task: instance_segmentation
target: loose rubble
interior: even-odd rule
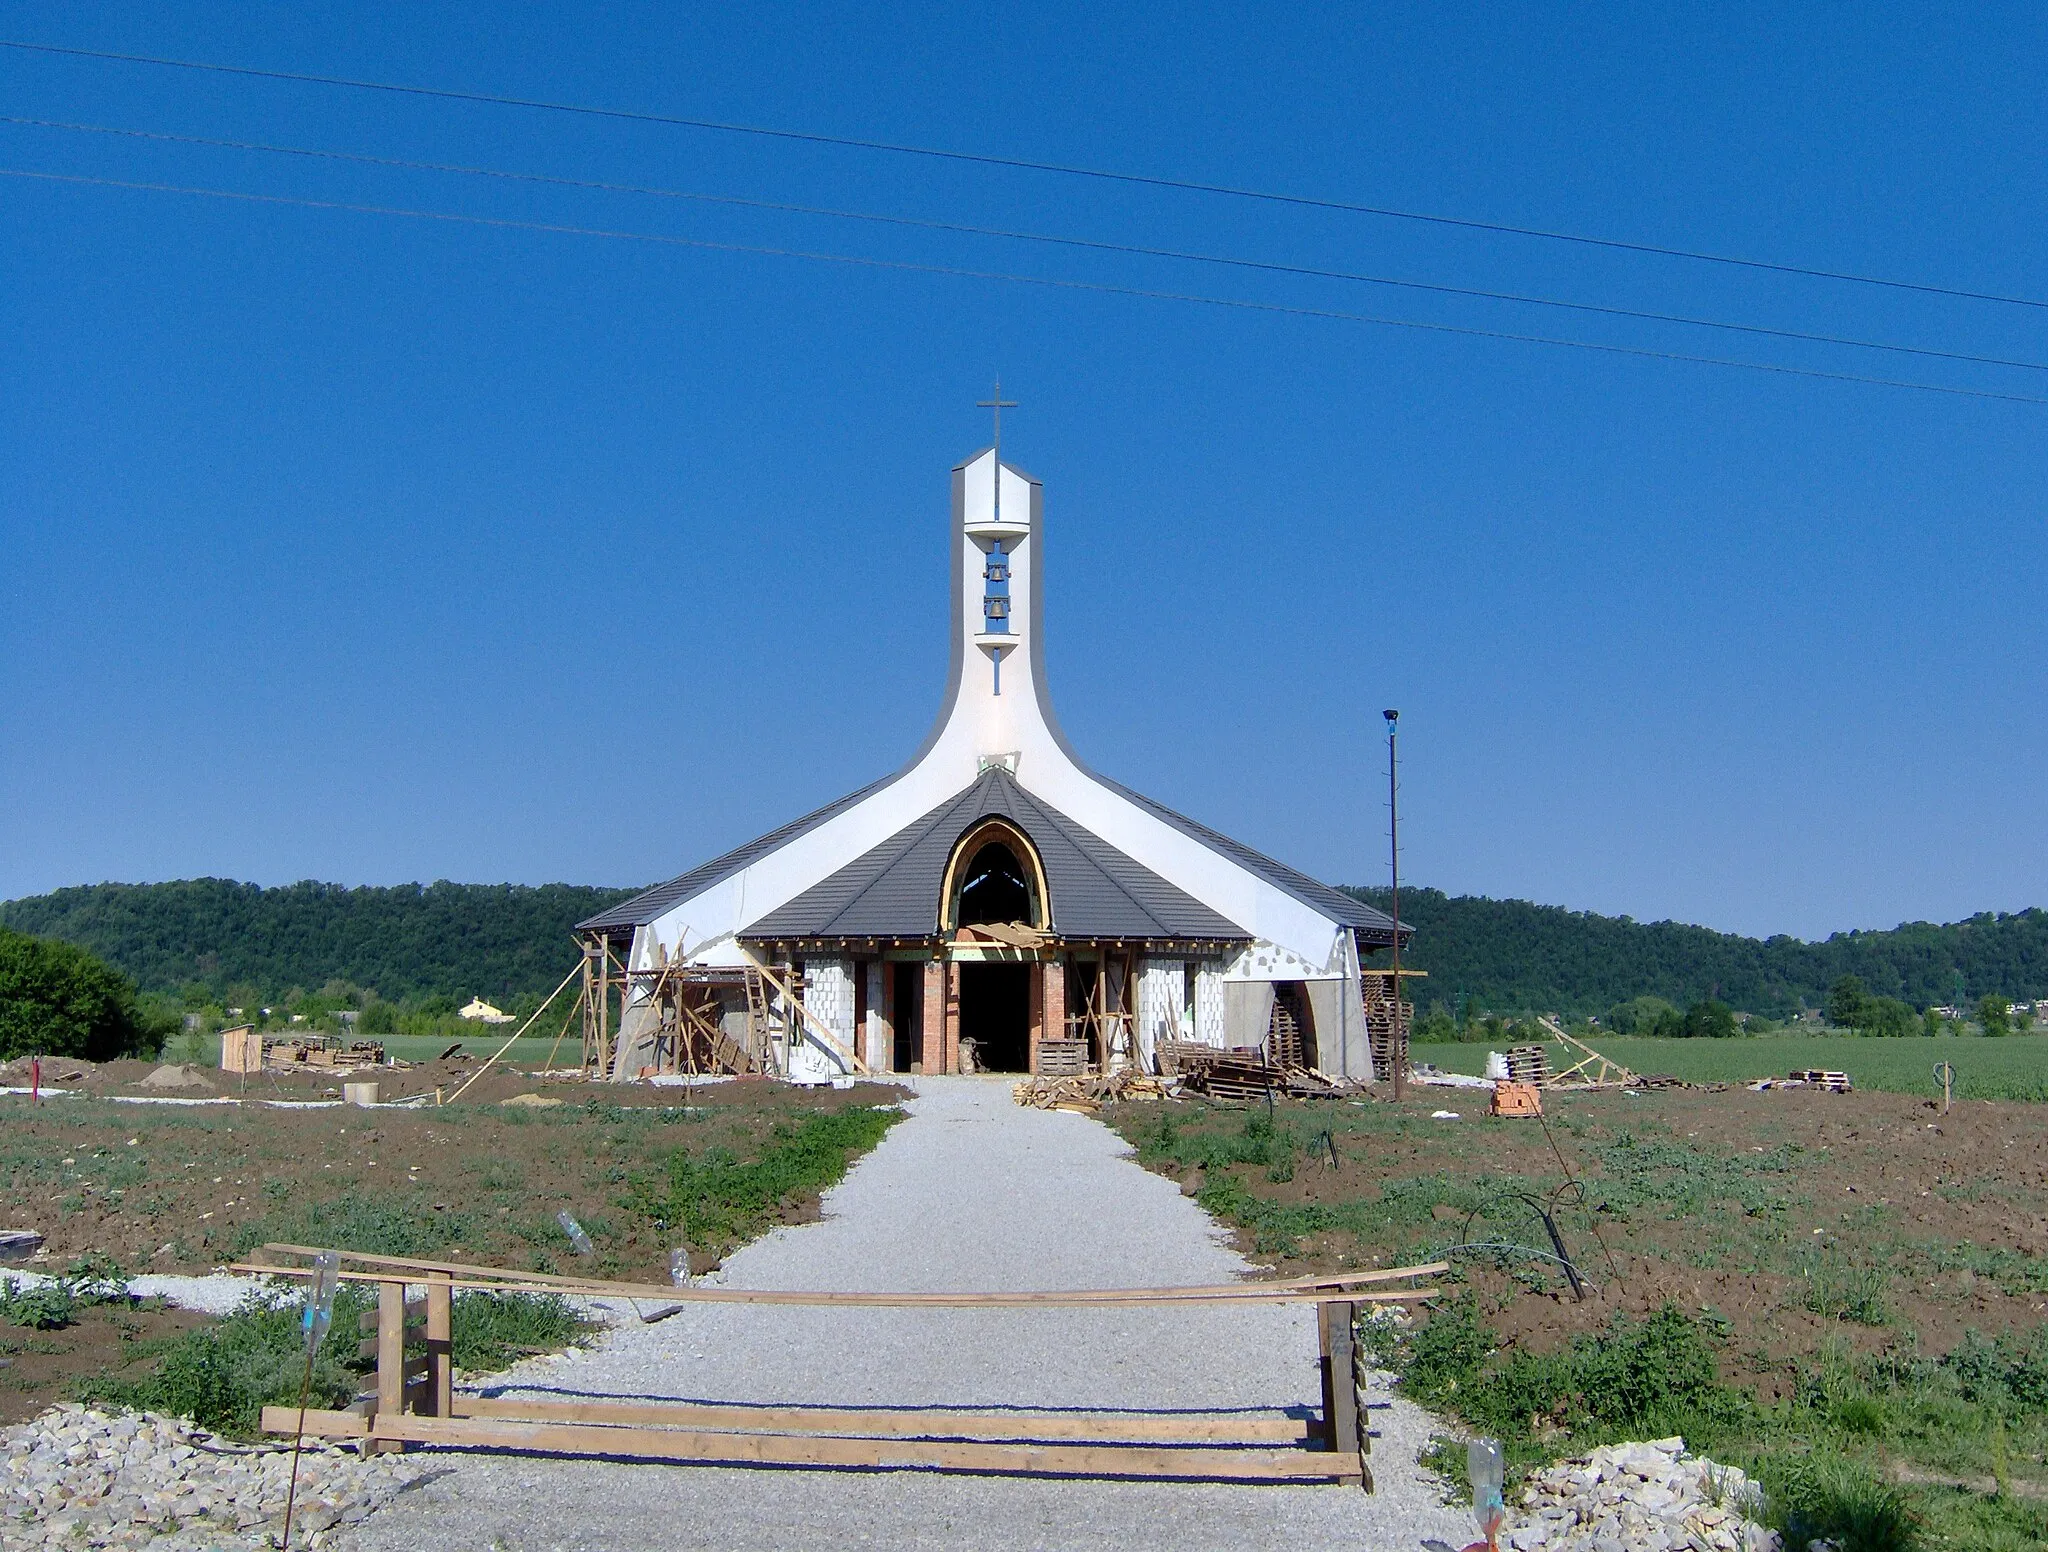
[[[240,1445],[219,1439],[185,1421],[146,1413],[99,1410],[65,1403],[24,1424],[0,1432],[0,1549],[149,1547],[154,1552],[211,1552],[215,1549],[274,1547],[280,1534],[291,1467],[290,1447]],[[337,1525],[358,1523],[423,1474],[424,1465],[399,1454],[359,1458],[354,1451],[308,1443],[300,1458],[292,1537],[294,1547],[319,1548]]]
[[[1501,1541],[1515,1552],[1718,1552],[1783,1552],[1780,1535],[1746,1517],[1756,1494],[1742,1470],[1687,1455],[1683,1440],[1675,1437],[1648,1443],[1624,1443],[1595,1449],[1591,1454],[1532,1473],[1524,1485],[1522,1506]]]

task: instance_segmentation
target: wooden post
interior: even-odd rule
[[[427,1404],[433,1416],[444,1418],[452,1416],[452,1273],[440,1271],[428,1279],[425,1329],[428,1364]]]
[[[404,1401],[405,1284],[394,1281],[378,1283],[377,1361],[377,1423],[396,1418],[402,1413]],[[396,1441],[375,1442],[377,1450],[399,1450],[404,1446]]]
[[[1358,1453],[1367,1491],[1373,1487],[1370,1471],[1363,1458],[1371,1449],[1366,1421],[1357,1404],[1354,1325],[1358,1306],[1349,1302],[1327,1302],[1318,1306],[1324,1426],[1330,1451]]]

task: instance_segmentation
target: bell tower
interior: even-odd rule
[[[1000,413],[1016,403],[1002,398],[999,383],[993,396],[980,404],[993,412],[996,441],[952,470],[952,627],[949,681],[940,716],[920,755],[944,749],[947,761],[960,757],[964,768],[955,780],[970,780],[975,769],[999,763],[1015,772],[1021,761],[1043,765],[1048,754],[1064,748],[1046,693],[1041,639],[1043,558],[1042,491],[1039,481],[1001,460]]]

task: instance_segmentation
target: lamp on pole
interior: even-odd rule
[[[1389,787],[1392,944],[1391,949],[1391,1019],[1388,1048],[1394,1099],[1405,1100],[1408,1059],[1407,1033],[1402,1016],[1402,993],[1400,969],[1399,874],[1397,758],[1398,750],[1398,710],[1389,708],[1382,712],[1386,723],[1389,754]]]

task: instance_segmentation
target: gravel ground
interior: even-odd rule
[[[1470,1540],[1469,1516],[1443,1506],[1414,1459],[1433,1428],[1427,1413],[1381,1393],[1373,1407],[1375,1495],[1337,1486],[1241,1486],[1027,1480],[905,1472],[820,1472],[559,1460],[450,1451],[433,1462],[443,1469],[334,1544],[359,1552],[416,1549],[779,1549],[833,1545],[972,1548],[1116,1547],[1120,1549],[1416,1548],[1423,1536]],[[1317,1407],[1314,1319],[1306,1307],[1017,1311],[801,1310],[700,1306],[656,1324],[619,1326],[588,1354],[536,1362],[493,1385],[492,1394],[1042,1408]],[[1110,1130],[1078,1115],[1020,1109],[1002,1079],[922,1079],[910,1116],[826,1198],[823,1222],[778,1230],[732,1257],[722,1277],[737,1287],[914,1290],[1104,1287],[1229,1281],[1248,1269],[1206,1215],[1168,1181],[1139,1169]]]
[[[161,1297],[174,1306],[215,1315],[228,1315],[252,1293],[266,1288],[265,1280],[226,1273],[203,1275],[142,1274],[126,1280],[129,1291],[140,1298]],[[58,1281],[57,1275],[20,1268],[0,1267],[0,1283],[11,1281],[27,1289]]]

